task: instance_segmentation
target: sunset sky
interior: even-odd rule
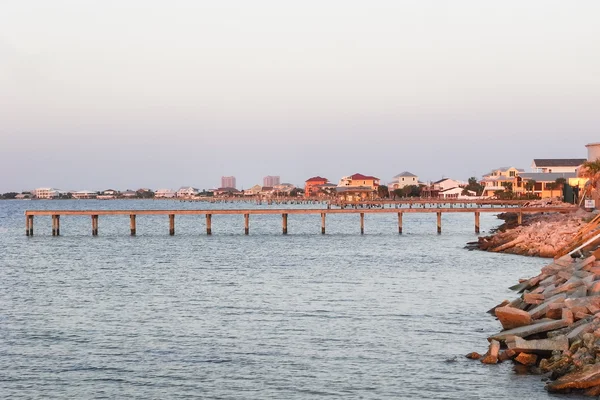
[[[188,185],[204,188],[219,187],[221,175],[235,175],[240,189],[261,183],[264,175],[280,175],[283,181],[300,185],[310,176],[322,175],[336,182],[342,176],[357,172],[380,177],[384,184],[402,170],[412,171],[423,181],[449,177],[466,180],[496,167],[512,165],[529,170],[532,158],[586,158],[585,144],[600,141],[600,2],[596,1],[403,1],[263,1],[122,1],[5,0],[0,5],[0,192],[50,186],[66,190],[101,189],[172,188]]]

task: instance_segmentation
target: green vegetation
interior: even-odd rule
[[[0,196],[1,199],[7,199],[7,200],[11,199],[15,199],[18,194],[19,193],[13,192],[8,192],[1,195]]]
[[[477,177],[472,177],[468,179],[468,183],[465,189],[471,191],[475,192],[477,196],[478,196],[482,195],[484,188],[484,186],[479,183],[476,178]]]
[[[388,198],[389,196],[389,191],[388,186],[384,185],[380,185],[377,189],[377,196],[380,198]]]

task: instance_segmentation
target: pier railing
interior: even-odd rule
[[[480,213],[489,213],[510,212],[517,213],[518,223],[522,224],[522,216],[526,213],[552,212],[567,213],[577,211],[577,206],[571,207],[508,207],[504,208],[492,207],[481,207],[459,208],[450,207],[414,208],[369,208],[361,209],[355,208],[333,209],[246,209],[192,210],[29,210],[25,211],[26,221],[26,236],[34,236],[34,216],[52,216],[52,236],[60,236],[60,220],[62,216],[84,216],[91,217],[92,235],[97,236],[99,232],[98,217],[121,215],[130,217],[130,235],[136,235],[136,217],[147,215],[163,215],[168,216],[169,224],[169,235],[175,235],[175,216],[180,215],[205,215],[207,236],[212,234],[212,215],[244,215],[244,233],[249,235],[250,227],[250,215],[270,215],[277,214],[282,216],[282,234],[288,234],[288,215],[301,215],[320,214],[321,218],[321,233],[326,234],[326,215],[345,214],[360,214],[360,231],[362,235],[365,230],[364,218],[366,214],[397,214],[398,228],[398,233],[402,235],[403,227],[403,213],[437,213],[437,234],[442,233],[442,213],[473,213],[475,218],[475,233],[480,233]]]

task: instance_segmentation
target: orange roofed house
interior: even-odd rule
[[[312,177],[305,181],[305,197],[311,197],[318,196],[322,185],[328,184],[328,179],[318,176],[314,176],[316,177]]]
[[[350,176],[344,177],[338,182],[337,193],[339,197],[346,201],[357,201],[374,199],[377,195],[377,191],[380,184],[380,179],[373,176],[369,176],[358,173]]]

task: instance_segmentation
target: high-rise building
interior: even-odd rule
[[[263,178],[263,186],[268,187],[272,187],[280,184],[280,176],[267,176]]]
[[[221,188],[236,188],[236,178],[233,176],[223,176],[221,179]]]

